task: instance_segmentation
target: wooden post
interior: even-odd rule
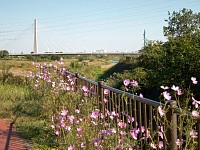
[[[200,150],[200,121],[198,119],[197,125],[198,137],[197,141],[198,143],[198,148],[196,148]]]
[[[176,145],[177,137],[177,115],[174,111],[173,108],[174,110],[177,106],[177,102],[172,100],[168,102],[169,107],[170,105],[168,112],[166,114],[167,121],[168,123],[166,124],[170,126],[166,126],[165,129],[167,130],[166,133],[167,142],[165,142],[169,144],[167,146],[165,145],[167,149],[168,150],[177,150],[177,143]]]
[[[75,76],[75,88],[74,86],[76,93],[78,88],[79,82],[78,84],[79,75],[76,71]]]
[[[105,110],[104,97],[103,98],[104,94],[103,92],[104,92],[102,87],[103,83],[103,81],[98,81],[98,92],[99,104],[97,105],[100,105],[100,110],[103,114],[104,116],[105,114]]]

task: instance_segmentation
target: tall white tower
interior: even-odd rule
[[[34,53],[37,54],[38,53],[37,50],[37,23],[35,18],[34,21]]]

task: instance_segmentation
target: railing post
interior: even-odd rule
[[[104,104],[105,106],[104,101],[104,96],[103,98],[104,95],[102,85],[103,85],[103,81],[98,81],[98,92],[99,104],[97,105],[100,105],[100,109],[102,110],[100,110],[103,114],[104,116],[105,114],[105,108]]]
[[[197,141],[198,143],[198,148],[196,149],[200,149],[200,121],[198,119],[197,125],[198,137]]]
[[[74,86],[76,93],[78,88],[79,83],[78,82],[79,75],[76,71],[75,76],[75,88]]]
[[[177,102],[176,101],[172,101],[172,100],[168,102],[169,107],[170,106],[167,113],[166,114],[167,121],[168,123],[164,125],[170,125],[169,126],[169,127],[167,126],[166,129],[167,130],[166,133],[167,142],[168,144],[166,148],[168,149],[166,150],[177,150],[177,143],[176,145],[177,137],[177,115],[174,111],[174,110],[177,106]]]

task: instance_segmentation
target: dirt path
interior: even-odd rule
[[[1,119],[0,120],[0,150],[26,150],[27,148],[26,149],[25,145],[21,139],[19,138],[14,130],[14,126],[11,125],[5,121]],[[11,126],[12,128],[12,132],[10,132],[11,130]],[[6,144],[8,148],[5,148]],[[9,144],[8,146],[8,142],[9,140]]]

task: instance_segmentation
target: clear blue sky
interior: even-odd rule
[[[200,0],[0,0],[0,49],[7,49],[11,53],[30,53],[33,49],[33,26],[34,18],[37,18],[37,27],[38,49],[39,53],[43,53],[46,51],[50,51],[54,52],[58,51],[69,52],[78,52],[91,51],[103,49],[109,52],[130,52],[139,50],[143,45],[143,32],[146,31],[146,40],[158,40],[165,41],[165,37],[163,37],[163,26],[167,24],[164,20],[168,18],[168,11],[178,11],[184,8],[191,9],[195,12],[200,12]]]

